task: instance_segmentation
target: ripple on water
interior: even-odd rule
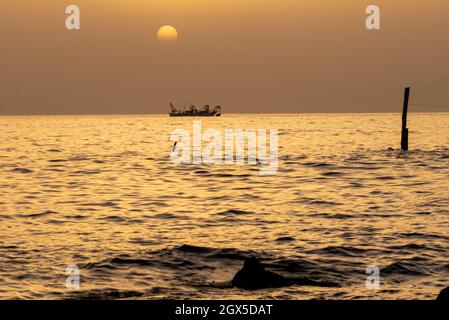
[[[310,253],[326,255],[334,255],[338,256],[355,257],[362,255],[362,254],[365,255],[371,252],[376,252],[376,250],[359,248],[358,247],[346,246],[328,246],[323,248],[307,251]]]
[[[38,213],[28,214],[17,214],[16,217],[23,218],[38,218],[45,217],[53,215],[57,215],[58,213],[54,211],[49,210],[42,212]]]
[[[79,171],[75,171],[74,170],[73,175],[94,175],[99,174],[102,172],[99,170],[77,170]]]
[[[105,201],[107,202],[91,203],[86,203],[82,204],[82,206],[86,206],[103,207],[114,207],[118,206],[118,204],[114,202],[110,201]]]
[[[426,274],[426,273],[422,265],[416,261],[410,260],[408,261],[400,261],[394,262],[387,266],[381,269],[381,274],[386,276],[393,275],[419,276],[422,276]]]
[[[247,211],[234,209],[230,209],[228,210],[214,214],[217,215],[228,216],[232,216],[247,215],[254,214],[254,212]]]
[[[25,174],[32,173],[33,171],[33,170],[25,168],[15,168],[11,170],[13,172]]]

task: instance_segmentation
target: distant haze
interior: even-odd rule
[[[167,113],[169,101],[179,105],[188,103],[222,105],[224,113],[319,112],[400,112],[403,88],[409,84],[414,92],[449,76],[449,0],[374,0],[370,1],[348,0],[136,0],[39,0],[2,0],[0,6],[0,114],[82,114]],[[449,82],[411,97],[413,103],[449,105]],[[65,8],[73,3],[81,8],[81,31],[65,30]],[[381,9],[381,30],[366,30],[365,25],[365,7],[376,3]],[[172,25],[179,31],[179,40],[174,43],[160,43],[155,34],[163,25]],[[412,111],[446,111],[438,108],[411,107]]]

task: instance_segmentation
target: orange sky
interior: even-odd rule
[[[361,1],[357,0],[208,0],[69,0],[2,0],[0,7],[0,114],[147,113],[167,113],[169,100],[178,105],[190,102],[201,104],[222,104],[225,113],[242,112],[369,112],[400,111],[403,86],[408,85],[418,89],[449,76],[449,2],[445,0],[388,0]],[[449,83],[411,98],[414,103],[449,104]],[[368,31],[365,27],[365,7],[370,4],[378,4],[382,11],[382,31]],[[81,12],[81,31],[65,30],[65,7],[71,4],[79,5]],[[162,25],[174,25],[178,30],[180,39],[175,43],[159,43],[155,34]],[[433,109],[414,107],[414,111],[428,111]]]

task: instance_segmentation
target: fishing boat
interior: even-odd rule
[[[202,108],[197,108],[195,105],[191,104],[187,107],[184,107],[183,110],[179,110],[171,103],[169,103],[171,111],[170,114],[169,112],[170,117],[185,116],[195,116],[210,117],[221,116],[221,106],[217,106],[215,107],[211,110],[210,106],[206,105]]]

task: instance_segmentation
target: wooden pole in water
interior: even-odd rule
[[[408,150],[409,141],[407,124],[407,120],[408,108],[410,91],[410,87],[406,87],[404,93],[403,107],[402,122],[402,127],[401,144],[401,148],[404,152]]]

